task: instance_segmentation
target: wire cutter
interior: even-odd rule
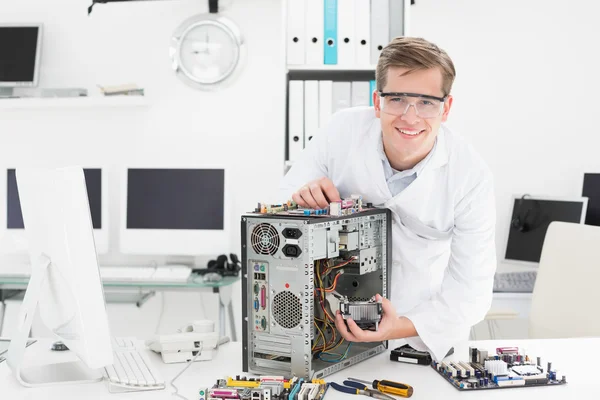
[[[375,389],[371,389],[363,384],[359,382],[346,380],[342,382],[344,386],[343,386],[334,382],[330,383],[331,387],[341,392],[352,394],[359,394],[371,397],[382,400],[395,400],[395,398],[391,396],[385,394]]]

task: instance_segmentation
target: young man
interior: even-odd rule
[[[324,208],[330,202],[359,193],[365,202],[390,209],[393,215],[392,236],[393,241],[390,300],[383,299],[384,316],[377,332],[363,331],[351,320],[346,328],[340,315],[336,315],[336,326],[346,340],[368,342],[403,338],[416,349],[430,351],[436,359],[441,359],[459,341],[468,339],[471,326],[482,320],[491,305],[493,278],[496,268],[495,233],[495,204],[492,174],[484,162],[465,140],[442,125],[447,119],[454,99],[450,94],[455,74],[454,65],[446,53],[428,41],[418,38],[395,38],[382,52],[376,70],[377,89],[373,94],[373,107],[360,107],[345,109],[335,114],[328,125],[318,132],[283,180],[280,193],[282,202],[291,198],[303,207]]]

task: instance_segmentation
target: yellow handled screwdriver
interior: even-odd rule
[[[409,385],[397,382],[390,381],[386,380],[374,380],[371,382],[363,380],[352,378],[348,378],[348,380],[359,382],[367,384],[371,384],[373,388],[378,390],[383,393],[387,393],[397,395],[403,397],[411,397],[413,393],[414,389]]]

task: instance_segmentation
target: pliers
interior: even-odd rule
[[[391,396],[385,394],[375,389],[372,389],[359,382],[346,380],[342,382],[344,386],[343,386],[334,382],[330,382],[330,386],[337,390],[341,392],[352,394],[359,394],[371,397],[382,400],[395,400],[395,398]]]

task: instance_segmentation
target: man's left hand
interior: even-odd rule
[[[339,309],[336,313],[335,324],[338,331],[347,341],[354,342],[375,342],[389,340],[397,338],[399,331],[401,321],[397,315],[396,311],[389,299],[383,298],[377,293],[376,300],[382,302],[382,307],[383,315],[378,327],[378,331],[370,331],[361,329],[351,318],[344,320]]]

